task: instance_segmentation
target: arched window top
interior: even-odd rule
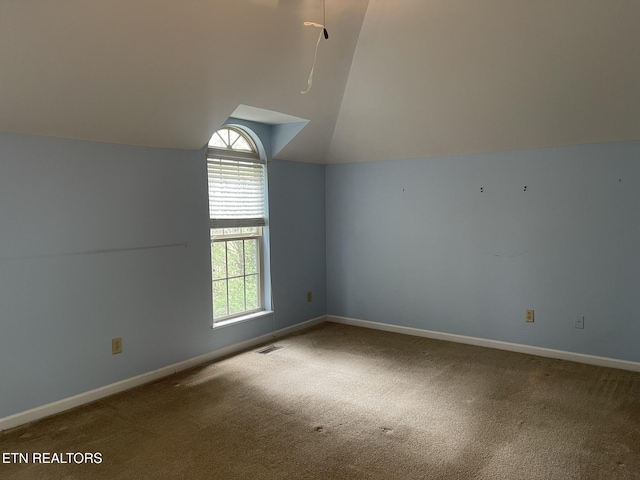
[[[231,126],[225,126],[214,133],[208,143],[208,157],[216,156],[233,157],[251,158],[259,160],[260,156],[257,146],[248,133],[239,128]]]

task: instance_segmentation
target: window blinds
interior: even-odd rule
[[[208,170],[208,181],[210,224],[211,228],[226,228],[260,226],[265,226],[265,179],[264,164],[258,160],[241,160],[217,158],[208,158],[207,162]]]

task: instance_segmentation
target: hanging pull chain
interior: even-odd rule
[[[323,31],[325,39],[328,39],[329,37],[328,32],[326,28],[326,15],[325,0],[323,0]]]
[[[323,0],[323,24],[319,24],[314,22],[304,22],[304,26],[310,26],[315,27],[321,29],[316,44],[313,63],[308,79],[308,86],[306,90],[301,92],[301,94],[305,94],[310,91],[313,83],[313,76],[316,64],[318,49],[323,36],[327,40],[329,37],[328,32],[325,26],[326,24],[326,19],[325,0]]]

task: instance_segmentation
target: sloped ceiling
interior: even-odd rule
[[[303,21],[322,22],[322,0],[0,0],[0,130],[5,131],[158,147],[199,149],[240,104],[310,120],[301,131],[275,158],[323,163],[407,158],[547,146],[640,139],[640,2],[636,0],[400,0],[326,0],[329,41],[321,41],[312,91],[303,96],[319,30],[301,25]]]
[[[524,148],[640,139],[640,1],[636,0],[405,0],[401,2],[370,0],[366,17],[363,25],[329,155],[329,162],[393,159],[507,150]]]
[[[299,93],[306,88],[319,29],[303,26],[304,21],[322,22],[322,0],[0,0],[0,130],[4,131],[148,146],[200,149],[240,104],[276,111],[312,121],[278,156],[285,159],[321,162],[326,158],[359,32],[367,6],[368,0],[326,0],[326,22],[331,38],[320,45],[312,90],[306,96]]]

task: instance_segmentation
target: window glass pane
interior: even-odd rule
[[[229,314],[233,314],[241,312],[246,310],[245,305],[245,278],[243,277],[228,279],[229,297]]]
[[[243,240],[238,240],[236,241],[231,241],[227,242],[227,260],[228,276],[231,277],[240,275],[244,275],[244,263]]]
[[[257,239],[244,240],[245,267],[245,274],[251,274],[258,273],[258,261],[257,257],[258,247],[258,243]]]
[[[233,234],[237,234],[241,233],[242,228],[226,228],[222,229],[224,234],[226,235]]]
[[[209,146],[220,148],[226,148],[226,144],[225,143],[220,136],[220,135],[217,131],[212,137],[209,143]]]
[[[246,297],[246,309],[248,310],[255,309],[259,307],[258,287],[258,275],[250,275],[245,277]]]
[[[260,234],[260,227],[245,227],[241,229],[242,233],[247,234]]]
[[[208,145],[212,147],[231,150],[240,151],[255,152],[256,150],[252,145],[251,141],[247,139],[244,135],[233,129],[227,128],[223,128],[214,133],[209,142]]]
[[[212,292],[213,294],[214,318],[222,317],[228,315],[227,300],[227,284],[226,280],[219,280],[213,282]]]
[[[226,253],[225,242],[213,242],[212,245],[212,253],[211,251],[212,259],[212,275],[214,280],[226,278]]]
[[[247,151],[251,152],[253,150],[250,145],[244,138],[240,137],[236,141],[233,146],[234,150]]]
[[[235,149],[235,143],[240,137],[240,136],[237,132],[230,130],[229,131],[229,146],[234,149]]]

